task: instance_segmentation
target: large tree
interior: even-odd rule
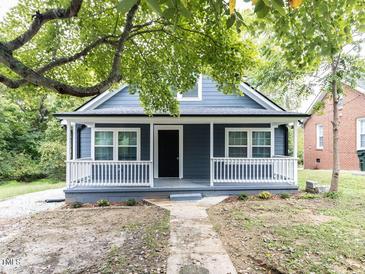
[[[260,30],[265,39],[270,39],[270,49],[266,52],[267,62],[264,69],[260,69],[261,79],[265,78],[265,82],[281,87],[294,88],[296,94],[303,92],[303,84],[309,86],[314,81],[332,97],[333,109],[333,117],[332,121],[333,131],[333,170],[330,191],[337,191],[340,173],[339,154],[339,122],[338,104],[343,92],[343,84],[356,85],[356,80],[364,74],[364,64],[359,52],[360,46],[364,43],[365,15],[364,8],[365,0],[330,0],[326,1],[306,0],[299,8],[292,10],[286,9],[286,16],[276,17],[266,13],[263,20],[255,21],[255,23],[262,26]],[[258,0],[259,5],[265,5],[266,0]],[[305,83],[306,79],[311,81]]]
[[[62,0],[49,1],[33,0],[21,0],[16,8],[10,12],[0,27],[0,83],[12,89],[32,85],[38,86],[61,93],[83,97],[98,94],[112,87],[114,83],[123,82],[130,84],[132,92],[139,91],[141,100],[147,112],[162,110],[177,114],[177,104],[174,94],[192,87],[198,74],[203,72],[208,73],[220,83],[221,90],[225,92],[234,92],[248,69],[254,65],[255,55],[255,48],[249,40],[243,41],[237,31],[241,25],[237,22],[237,28],[226,28],[234,23],[230,18],[236,19],[236,12],[220,1],[220,5],[212,5],[212,1],[180,1],[124,0],[120,1]]]

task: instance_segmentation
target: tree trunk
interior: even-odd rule
[[[332,80],[331,85],[331,89],[333,104],[333,119],[332,123],[333,129],[333,162],[332,177],[331,181],[330,192],[337,192],[338,190],[338,186],[340,173],[339,150],[339,146],[338,142],[339,138],[339,134],[338,130],[339,124],[338,103],[339,99],[338,93],[337,84],[336,80]],[[333,67],[332,74],[335,75],[336,69],[333,65]]]

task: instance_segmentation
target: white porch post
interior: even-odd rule
[[[298,159],[298,122],[296,121],[294,122],[293,133],[293,153],[293,158],[295,159],[294,168],[294,183],[297,184],[298,182],[298,169],[297,171],[298,162],[297,157]]]
[[[75,160],[76,160],[77,156],[77,148],[76,144],[77,136],[76,123],[73,123],[72,128],[73,132],[72,130],[72,159]]]
[[[69,161],[71,160],[71,155],[70,151],[71,147],[71,125],[70,121],[67,121],[66,126],[66,180],[67,188],[69,188],[70,182],[70,165]]]
[[[153,175],[154,164],[153,160],[154,158],[154,154],[153,156],[154,150],[153,148],[154,144],[154,124],[152,123],[150,123],[150,161],[151,163],[149,169],[149,175],[150,187],[153,188],[154,186],[154,173]]]
[[[214,185],[213,180],[214,173],[213,168],[213,155],[214,143],[213,145],[214,139],[214,125],[211,121],[210,126],[210,186],[212,186]]]

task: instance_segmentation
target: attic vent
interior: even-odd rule
[[[177,100],[180,101],[201,101],[202,99],[202,75],[200,75],[194,87],[191,89],[182,94],[177,94]]]

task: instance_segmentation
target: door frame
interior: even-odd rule
[[[161,130],[178,130],[179,138],[179,176],[178,178],[182,179],[183,177],[183,125],[154,125],[154,147],[153,152],[154,150],[154,178],[159,178],[158,169],[159,171],[159,167],[158,150],[159,152],[158,143],[158,135],[159,137],[158,131]]]

